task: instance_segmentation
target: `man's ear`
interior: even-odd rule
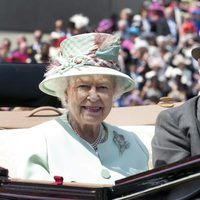
[[[200,69],[200,58],[198,58],[198,63]]]

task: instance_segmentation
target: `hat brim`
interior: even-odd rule
[[[42,81],[39,85],[40,90],[49,95],[53,96],[57,96],[55,90],[56,92],[56,88],[57,80],[70,78],[71,77],[85,76],[96,75],[100,75],[113,76],[117,78],[118,89],[117,92],[116,97],[120,97],[122,94],[132,90],[135,86],[135,81],[129,76],[124,73],[121,72],[113,69],[112,68],[91,66],[84,66],[80,67],[77,67],[79,68],[74,67],[63,73],[57,73],[47,77]]]
[[[200,47],[195,47],[197,48],[192,49],[191,54],[194,59],[197,60],[200,58]]]

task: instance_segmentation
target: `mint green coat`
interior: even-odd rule
[[[17,170],[17,177],[21,178],[39,180],[48,180],[52,181],[55,175],[63,177],[65,182],[72,182],[70,181],[85,183],[110,184],[114,184],[116,180],[144,171],[148,169],[148,153],[146,148],[139,138],[134,133],[123,130],[115,126],[110,125],[103,122],[103,126],[107,129],[108,137],[104,143],[99,144],[97,152],[84,140],[79,137],[67,123],[63,121],[63,116],[54,120],[49,121],[28,129],[19,151],[20,155],[19,162],[19,166]]]

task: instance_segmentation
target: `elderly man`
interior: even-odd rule
[[[157,118],[155,130],[155,134],[152,141],[153,163],[154,167],[159,167],[168,164],[190,157],[200,154],[200,100],[199,95],[185,102],[185,103],[180,106],[162,111]],[[175,189],[170,195],[172,195],[169,199],[177,199],[185,197],[194,193],[195,192],[200,190],[200,180],[190,182]],[[198,47],[193,49],[191,53],[193,58],[197,60],[200,69],[200,47]]]
[[[200,154],[200,100],[199,96],[197,96],[187,101],[181,106],[166,110],[160,113],[158,117],[156,122],[155,135],[152,141],[153,155],[153,162],[155,167],[158,167],[167,164],[175,162],[188,157]],[[198,62],[200,67],[200,47],[199,47],[192,50],[192,55]]]

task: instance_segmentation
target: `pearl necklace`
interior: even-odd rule
[[[92,144],[91,142],[91,146],[96,150],[97,149],[97,145],[101,143],[103,137],[101,136],[103,136],[103,132],[102,125],[100,125],[100,128],[98,136]]]
[[[66,120],[67,118],[67,122],[72,129],[76,134],[78,136],[82,139],[86,141],[96,152],[97,148],[97,145],[103,142],[104,142],[104,141],[106,137],[106,132],[102,124],[100,124],[100,126],[99,133],[97,137],[93,143],[90,143],[81,137],[81,136],[76,128],[73,128],[69,121],[70,121],[69,119],[69,115],[67,115]]]
[[[88,142],[84,139],[86,142],[92,146],[94,150],[97,150],[97,145],[101,143],[103,141],[105,134],[103,130],[102,125],[100,125],[99,133],[97,137],[94,142],[90,143]],[[72,128],[79,137],[83,139],[79,133],[76,128]]]

